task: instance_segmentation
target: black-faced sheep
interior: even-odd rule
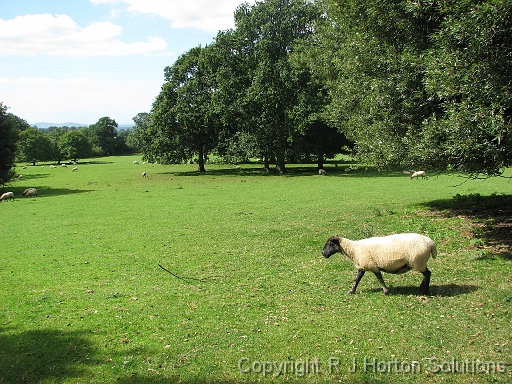
[[[389,290],[384,281],[381,272],[400,274],[415,269],[423,274],[423,279],[420,286],[420,294],[428,295],[431,273],[426,266],[431,254],[434,259],[437,254],[436,243],[428,237],[413,233],[398,234],[382,237],[375,237],[354,241],[337,236],[330,237],[323,248],[322,255],[327,258],[338,252],[343,254],[353,262],[358,271],[353,287],[348,293],[354,294],[358,284],[366,270],[374,273],[383,288],[384,295],[388,295]]]
[[[147,176],[146,172],[142,172],[142,177],[147,177]]]
[[[410,178],[412,180],[414,178],[419,178],[421,175],[422,179],[425,179],[426,175],[425,171],[417,171],[413,173]]]
[[[79,169],[77,167],[73,167],[72,170],[72,172],[76,171]]]
[[[12,192],[4,192],[0,197],[0,201],[9,200],[13,201],[14,199],[14,193]]]
[[[24,190],[23,195],[23,196],[28,197],[36,197],[37,195],[37,190],[34,188],[28,188]]]

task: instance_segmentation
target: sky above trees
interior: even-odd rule
[[[242,0],[221,0],[214,2],[204,0],[178,1],[156,0],[77,0],[72,2],[65,0],[28,0],[3,2],[0,11],[0,100],[9,107],[10,112],[23,118],[32,124],[44,121],[56,123],[71,122],[91,124],[103,116],[111,116],[120,124],[130,123],[137,113],[150,110],[152,102],[159,92],[164,78],[163,69],[174,62],[180,54],[196,46],[210,44],[219,30],[225,30],[233,27],[233,13]]]

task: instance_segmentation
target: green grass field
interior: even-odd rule
[[[426,180],[411,180],[401,173],[348,168],[351,164],[326,165],[327,176],[319,176],[313,165],[289,166],[287,175],[263,174],[261,165],[245,165],[239,170],[231,166],[207,165],[207,174],[197,174],[195,165],[133,165],[134,156],[94,159],[79,164],[77,173],[68,168],[17,167],[23,178],[3,189],[15,191],[16,201],[0,203],[1,232],[0,243],[0,383],[241,383],[245,382],[452,383],[510,382],[512,378],[512,277],[511,230],[512,182],[505,178],[472,180],[446,175],[432,175]],[[340,253],[326,260],[320,254],[327,237],[337,234],[354,239],[396,232],[416,232],[428,235],[438,243],[439,256],[428,264],[432,272],[430,297],[417,294],[422,274],[383,275],[391,291],[386,298],[373,274],[365,274],[355,295],[347,295],[357,270]],[[38,198],[23,198],[20,193],[27,187],[38,188]]]

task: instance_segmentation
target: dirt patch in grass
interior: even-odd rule
[[[464,218],[469,227],[460,229],[472,238],[480,240],[473,243],[475,247],[481,248],[484,252],[482,253],[481,258],[488,258],[499,257],[508,260],[512,260],[512,195],[501,195],[493,194],[489,196],[483,196],[479,194],[474,194],[464,195],[457,194],[452,199],[432,201],[426,205],[430,209],[429,213],[436,216]]]

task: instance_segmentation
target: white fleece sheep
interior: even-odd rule
[[[79,169],[77,167],[73,167],[72,170],[72,172],[76,171]]]
[[[425,171],[416,171],[411,175],[410,179],[412,180],[414,178],[419,178],[421,176],[423,180],[426,176],[426,175]]]
[[[318,170],[319,174],[320,175],[327,175],[326,171],[324,169],[320,169]]]
[[[134,160],[133,163],[135,165],[140,163],[136,160]]]
[[[12,192],[4,192],[0,197],[0,201],[9,200],[9,198],[12,202],[14,199],[14,193]]]
[[[381,271],[396,274],[404,273],[412,269],[419,271],[424,275],[420,288],[420,293],[426,295],[429,291],[430,277],[431,273],[426,266],[431,254],[434,259],[437,254],[436,243],[428,237],[413,233],[406,233],[380,237],[375,237],[354,241],[337,236],[330,237],[326,243],[322,252],[323,256],[327,258],[339,251],[353,262],[358,271],[353,287],[348,293],[354,294],[358,284],[366,271],[373,272],[382,286],[385,296],[390,292],[382,277]]]
[[[147,177],[147,176],[146,172],[142,172],[142,177]]]
[[[28,188],[24,190],[23,195],[23,196],[28,197],[32,197],[30,196],[36,197],[37,195],[37,190],[34,188]]]

